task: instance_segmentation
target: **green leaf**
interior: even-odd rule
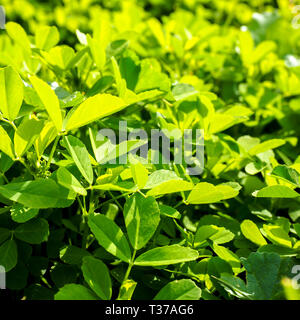
[[[144,189],[151,189],[156,187],[160,185],[165,182],[173,180],[183,180],[179,177],[178,177],[176,173],[172,171],[166,170],[158,170],[156,171],[155,171],[150,175],[146,184],[144,187]]]
[[[99,300],[99,299],[92,291],[81,285],[77,284],[68,284],[61,288],[58,293],[55,294],[55,300]]]
[[[145,186],[147,182],[148,178],[148,170],[140,163],[136,163],[138,164],[131,165],[131,170],[134,181],[138,187],[139,189],[143,189]]]
[[[296,232],[299,238],[300,238],[300,223],[297,223],[293,225]]]
[[[159,65],[155,59],[144,59],[141,63],[141,68],[136,86],[135,87],[135,93],[141,93],[150,90],[157,89],[161,91],[166,93],[170,91],[170,80],[166,74],[162,73],[159,69],[160,69]]]
[[[203,225],[205,226],[200,226],[197,230],[197,231],[194,237],[194,246],[196,247],[202,244],[203,243],[213,235],[217,233],[218,233],[219,228],[217,226],[211,225]]]
[[[233,272],[237,273],[240,272],[240,260],[236,254],[235,254],[227,248],[222,246],[216,245],[218,244],[214,244],[213,243],[212,248],[217,255],[222,259],[226,261],[231,265]]]
[[[43,52],[42,54],[50,65],[54,66],[57,70],[57,68],[64,71],[69,69],[73,66],[73,62],[76,57],[74,50],[70,47],[66,45],[59,45],[61,46],[57,46],[50,49],[49,52]]]
[[[76,178],[75,176],[71,174],[68,170],[63,167],[62,167],[58,169],[57,174],[57,181],[58,183],[66,188],[71,190],[83,196],[87,196],[87,192]]]
[[[95,63],[100,70],[104,67],[106,60],[105,48],[101,46],[101,43],[90,37],[92,36],[88,35],[87,35],[86,39],[93,59],[95,62]]]
[[[263,41],[256,47],[253,53],[252,60],[253,63],[256,63],[263,59],[267,54],[271,52],[276,50],[276,46],[275,42],[271,41]]]
[[[62,115],[58,98],[55,93],[47,83],[40,79],[35,76],[31,76],[30,81],[32,84],[43,104],[49,115],[49,116],[55,125],[59,133],[62,129],[62,121],[63,123]]]
[[[12,220],[18,223],[23,223],[28,221],[37,216],[39,212],[39,209],[35,209],[24,207],[23,205],[19,204],[14,204],[11,209],[11,216]]]
[[[48,223],[45,219],[39,218],[32,220],[23,224],[19,226],[15,229],[14,234],[16,237],[18,239],[31,244],[39,244],[45,241],[47,241],[49,234],[49,227]]]
[[[88,251],[81,248],[77,247],[73,245],[68,245],[60,250],[60,258],[64,263],[73,265],[77,265],[82,264],[83,258],[91,255]]]
[[[14,163],[14,162],[9,156],[4,153],[1,153],[0,151],[0,171],[5,174],[12,166]],[[1,152],[1,147],[0,150]],[[1,137],[0,139],[1,141]]]
[[[53,180],[49,179],[38,179],[40,180],[15,183],[11,183],[4,186],[0,186],[0,194],[6,198],[24,205],[25,207],[41,209],[67,207],[73,202],[69,198],[65,191],[60,188]]]
[[[42,131],[41,131],[39,136],[36,140],[34,144],[35,150],[39,159],[41,158],[43,154],[46,149],[53,141],[56,138],[57,134],[57,130],[53,122],[49,121],[44,124]]]
[[[229,242],[234,239],[235,235],[233,233],[226,229],[222,227],[220,229],[218,226],[218,230],[217,233],[214,234],[208,238],[216,244],[223,244]]]
[[[39,120],[33,119],[35,118],[29,119],[25,118],[22,122],[17,129],[15,133],[14,140],[14,144],[15,152],[18,157],[20,157],[29,150],[29,149],[34,143],[39,136],[43,128],[44,122]]]
[[[108,183],[107,184],[95,185],[92,188],[92,189],[97,190],[106,190],[114,191],[127,192],[131,193],[136,191],[136,187],[135,187],[128,189],[125,188],[121,186]]]
[[[270,300],[275,293],[279,280],[279,276],[281,260],[279,255],[274,253],[251,253],[247,260],[243,259],[243,263],[247,272],[247,289],[249,293],[252,293],[252,298],[259,300]]]
[[[84,144],[78,139],[72,136],[65,136],[64,139],[65,146],[72,157],[77,167],[83,176],[88,182],[91,185],[93,182],[93,171],[89,154]]]
[[[95,153],[96,155],[97,162],[101,164],[106,164],[110,162],[108,161],[116,161],[116,159],[122,156],[127,154],[131,151],[140,147],[146,143],[148,141],[144,140],[129,140],[124,141],[119,144],[115,145],[108,141],[103,144],[98,148],[97,148]]]
[[[217,191],[222,193],[222,200],[225,200],[236,197],[239,193],[239,189],[234,187],[232,187],[229,185],[230,183],[229,181],[228,185],[224,184],[217,185],[216,188]]]
[[[7,155],[12,159],[14,159],[15,158],[12,141],[11,140],[9,136],[5,130],[0,125],[0,151],[4,152]]]
[[[72,112],[68,119],[66,127],[66,131],[68,131],[81,127],[105,117],[120,111],[126,107],[127,105],[123,100],[115,96],[108,94],[98,94],[89,98],[83,102],[80,106],[70,112]]]
[[[154,300],[199,300],[201,296],[202,291],[201,290],[192,280],[187,279],[183,279],[181,280],[176,280],[169,283],[159,291],[159,292],[154,298]]]
[[[280,185],[272,185],[274,186],[269,186],[261,189],[252,193],[253,196],[261,198],[295,198],[299,196],[299,193],[298,193],[292,189],[286,186]]]
[[[113,255],[126,262],[129,262],[131,258],[131,251],[128,243],[122,231],[116,224],[116,223],[111,220],[105,216],[100,214],[90,215],[89,218],[88,223],[92,231],[100,245],[106,250]]]
[[[202,183],[198,183],[190,193],[188,197],[187,202],[191,204],[204,204],[218,202],[229,197],[229,198],[233,196],[234,197],[239,192],[228,186],[215,186],[211,184],[204,182],[200,182]]]
[[[25,31],[22,27],[22,26],[14,22],[11,22],[11,21],[7,23],[5,27],[8,34],[15,42],[28,52],[30,52],[31,51],[30,46],[30,42],[28,37]]]
[[[221,132],[231,127],[236,124],[247,120],[247,117],[239,117],[228,114],[220,113],[216,113],[212,118],[210,128],[210,132],[212,133],[216,133]]]
[[[123,213],[129,239],[134,249],[138,250],[144,247],[151,238],[155,232],[157,228],[160,221],[160,213],[158,205],[156,201],[153,197],[148,197],[146,198],[140,194],[135,194],[127,200],[125,204]]]
[[[213,275],[213,278],[217,279],[227,292],[231,295],[235,296],[240,299],[251,299],[251,293],[249,293],[247,288],[246,285],[243,280],[230,274],[224,273],[222,273],[220,278],[214,277]]]
[[[114,56],[110,59],[112,60],[112,64],[115,78],[117,86],[118,93],[121,98],[124,98],[127,90],[126,80],[121,77],[121,75],[119,67],[117,62]]]
[[[283,180],[293,184],[293,185],[298,187],[300,186],[299,179],[299,173],[295,169],[287,167],[287,166],[280,165],[280,166],[275,167],[271,173],[271,175],[275,177]]]
[[[149,28],[155,37],[162,48],[164,48],[166,45],[166,41],[164,32],[163,28],[161,24],[158,20],[154,18],[150,18],[147,22],[147,24]]]
[[[282,228],[280,226],[272,225],[263,225],[263,230],[265,231],[267,238],[275,244],[278,244],[287,247],[292,248],[292,245],[290,237],[289,237],[287,232]]]
[[[285,144],[286,142],[285,140],[281,139],[273,139],[266,141],[257,145],[253,147],[248,151],[251,156],[256,155],[279,147]]]
[[[17,262],[18,255],[16,242],[13,240],[7,240],[7,241],[3,243],[0,247],[0,265],[4,267],[6,272],[10,271],[11,270],[16,266]]]
[[[184,100],[185,99],[195,95],[199,93],[192,85],[187,84],[183,83],[178,83],[180,84],[175,85],[172,91],[173,96],[176,101]]]
[[[167,194],[180,192],[192,190],[194,186],[194,184],[183,180],[171,180],[161,184],[147,192],[147,196],[159,196]]]
[[[123,99],[128,105],[140,102],[145,100],[149,100],[162,95],[163,92],[159,90],[153,89],[155,90],[150,90],[136,94],[133,92],[127,89],[125,95]]]
[[[253,51],[254,49],[254,42],[252,38],[251,34],[248,30],[246,31],[241,31],[238,38],[239,42],[240,54],[244,65],[248,65],[251,63]]]
[[[144,253],[137,258],[134,262],[135,265],[142,266],[163,266],[167,265],[174,264],[196,260],[199,256],[197,251],[187,247],[183,247],[179,245],[172,245],[170,246],[158,247],[150,250]]]
[[[243,234],[247,239],[256,244],[259,246],[262,246],[267,244],[266,240],[263,237],[255,223],[250,220],[244,220],[241,224],[241,230]]]
[[[59,33],[56,27],[54,26],[41,26],[36,30],[35,37],[35,41],[36,47],[42,50],[48,51],[53,47],[59,42]]]
[[[93,34],[93,38],[91,38],[88,34],[87,37],[88,45],[89,45],[93,59],[97,66],[100,70],[104,67],[106,60],[106,48],[111,38],[111,28],[109,19],[108,19],[103,15],[99,22],[94,26]]]
[[[24,86],[20,77],[18,73],[10,66],[0,69],[0,110],[3,116],[4,117],[13,122],[17,117],[19,113],[23,101],[24,91]]]
[[[181,218],[181,214],[175,209],[172,207],[164,205],[160,204],[162,205],[159,205],[160,212],[162,215],[176,219],[180,219]]]
[[[105,264],[101,260],[90,257],[85,257],[83,260],[82,270],[84,278],[87,283],[96,294],[103,300],[110,300],[112,293],[112,287],[110,275],[109,270]]]

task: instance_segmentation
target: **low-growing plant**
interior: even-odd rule
[[[101,300],[119,299],[189,300],[242,299],[251,300],[300,299],[294,266],[300,265],[299,180],[300,169],[299,142],[300,101],[299,44],[300,30],[295,27],[295,12],[287,9],[287,1],[261,1],[259,6],[253,1],[171,1],[168,5],[163,1],[103,1],[100,6],[90,1],[76,1],[57,7],[51,2],[33,5],[25,0],[21,12],[12,0],[3,3],[7,15],[5,29],[0,31],[0,264],[6,270],[6,286],[12,299]],[[174,146],[189,128],[194,134],[198,129],[205,133],[201,143],[193,136],[190,144],[195,147],[204,142],[204,158],[199,162],[193,151],[184,146],[181,152],[193,158],[201,169],[201,174],[191,174],[188,162],[174,162],[177,150]],[[161,149],[151,149],[151,130],[159,130],[172,142],[168,148],[171,160],[166,163]],[[125,140],[112,141],[98,132],[109,128]],[[147,143],[148,162],[138,152]],[[148,134],[148,141],[137,134],[142,129]],[[127,124],[125,132],[120,129],[120,122]],[[161,161],[152,163],[152,155]]]

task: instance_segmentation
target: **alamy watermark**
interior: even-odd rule
[[[0,290],[2,289],[6,289],[6,271],[4,267],[0,265]]]
[[[6,19],[5,10],[3,6],[0,6],[0,29],[5,29],[5,25]]]
[[[293,266],[293,267],[291,271],[292,274],[296,274],[292,279],[292,287],[297,290],[299,290],[300,288],[300,265],[297,265]]]
[[[97,144],[96,156],[97,160],[100,164],[127,164],[132,156],[138,158],[143,164],[153,164],[184,165],[186,169],[186,173],[190,175],[199,175],[203,172],[204,166],[204,131],[201,129],[183,129],[185,130],[175,129],[170,130],[164,129],[153,129],[148,132],[143,129],[132,129],[128,130],[126,121],[119,121],[118,135],[113,129],[101,129],[98,133],[96,140]]]

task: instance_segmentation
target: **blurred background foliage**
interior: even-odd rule
[[[291,132],[299,137],[300,99],[297,97],[300,93],[300,2],[295,0],[252,0],[248,1],[234,0],[108,0],[97,1],[91,0],[55,0],[51,1],[23,0],[1,0],[7,14],[7,22],[12,21],[20,24],[28,34],[32,48],[36,47],[35,38],[43,26],[56,26],[59,32],[59,46],[50,49],[46,64],[54,65],[56,71],[59,65],[58,56],[63,51],[65,56],[73,56],[76,51],[80,60],[77,64],[77,75],[73,69],[63,73],[57,71],[53,74],[46,68],[41,68],[40,60],[36,56],[24,54],[24,50],[19,50],[21,43],[14,45],[14,35],[7,36],[6,30],[0,30],[0,67],[11,63],[25,79],[28,73],[33,75],[41,70],[49,81],[58,81],[59,85],[70,91],[80,90],[84,92],[93,85],[104,74],[88,66],[92,63],[91,57],[96,60],[102,21],[108,21],[109,28],[108,43],[112,43],[106,49],[107,58],[113,55],[124,52],[134,60],[138,57],[156,59],[155,67],[168,75],[173,85],[179,82],[191,85],[199,91],[216,93],[219,99],[214,102],[215,109],[220,110],[234,103],[243,103],[255,112],[255,116],[246,124],[253,129],[253,135],[257,136],[275,131],[279,134]],[[94,36],[96,42],[86,42],[90,35]],[[238,131],[231,130],[231,136],[236,137]],[[89,48],[89,58],[84,52],[85,47]],[[243,127],[243,133],[247,133],[248,128]]]
[[[198,26],[205,23],[238,27],[242,25],[248,25],[253,32],[256,40],[274,40],[279,44],[283,54],[299,48],[295,46],[300,33],[295,31],[290,23],[300,13],[300,8],[296,8],[300,2],[295,0],[250,0],[246,1],[236,0],[125,0],[53,0],[49,1],[37,0],[1,0],[2,4],[5,8],[8,21],[14,21],[20,23],[28,33],[34,33],[40,25],[58,25],[63,41],[68,44],[76,43],[75,31],[79,29],[83,32],[91,31],[95,22],[100,17],[101,13],[106,12],[117,17],[120,25],[124,29],[152,16],[163,21],[165,16],[177,15],[179,24],[183,18],[187,22],[192,20],[191,15],[196,14]],[[133,21],[128,21],[129,15]]]
[[[234,0],[125,0],[54,0],[50,1],[36,0],[2,0],[1,5],[5,8],[7,20],[19,23],[29,33],[33,34],[40,26],[53,25],[59,27],[61,43],[73,46],[77,43],[76,30],[86,33],[92,31],[95,24],[101,20],[101,15],[108,15],[114,23],[115,28],[119,31],[141,31],[140,24],[151,17],[155,17],[163,23],[170,21],[175,24],[177,29],[184,27],[184,31],[193,33],[208,26],[225,30],[227,35],[232,34],[234,38],[234,30],[244,25],[248,27],[256,43],[266,40],[276,41],[278,52],[282,58],[286,54],[299,54],[300,46],[300,32],[298,20],[300,9],[298,0],[252,0],[248,1]],[[201,31],[205,33],[207,28]],[[208,36],[212,34],[208,32]]]

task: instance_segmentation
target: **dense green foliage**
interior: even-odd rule
[[[293,266],[300,265],[300,207],[299,190],[300,158],[299,154],[300,118],[300,30],[297,26],[297,6],[289,1],[187,0],[94,1],[90,0],[47,1],[2,0],[7,16],[5,30],[0,30],[0,263],[6,270],[9,296],[14,299],[195,299],[261,299],[300,299],[300,293],[292,286]],[[111,141],[97,141],[97,132],[104,128],[118,129],[119,120],[127,121],[128,133],[140,128],[147,130],[204,129],[205,165],[201,176],[189,176],[186,170],[187,165],[143,163],[140,157],[127,153],[138,140],[115,147],[121,154],[128,154],[129,164],[107,164]]]

